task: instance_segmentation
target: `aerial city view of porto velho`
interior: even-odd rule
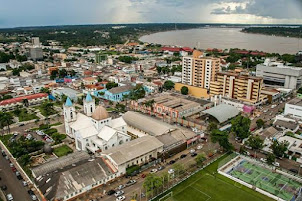
[[[49,1],[33,0],[0,0],[0,201],[209,201],[302,201],[302,1],[298,0],[102,0],[53,0]]]

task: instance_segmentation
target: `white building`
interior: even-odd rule
[[[102,153],[103,157],[107,158],[112,165],[119,173],[120,176],[126,173],[126,168],[130,167],[134,165],[141,165],[158,158],[159,153],[162,153],[164,144],[155,137],[151,136],[144,136],[131,141],[118,147],[113,148]]]
[[[293,99],[287,103],[285,105],[284,115],[291,115],[291,116],[300,120],[302,120],[302,99],[296,98],[294,99]]]
[[[264,63],[262,64],[258,64],[256,68],[256,76],[259,77],[263,77],[264,83],[268,85],[284,87],[284,88],[295,89],[301,86],[302,80],[302,68],[290,66],[286,66],[282,63],[277,62],[273,62],[269,59],[266,59]]]
[[[68,97],[63,107],[64,111],[64,117],[66,134],[75,139],[76,145],[77,150],[89,151],[94,153],[95,152],[100,152],[122,144],[126,142],[130,141],[131,137],[127,133],[127,125],[121,116],[116,119],[112,119],[108,114],[105,108],[99,105],[100,106],[95,107],[95,101],[88,92],[88,94],[84,100],[84,114],[80,113],[76,113],[75,108]]]

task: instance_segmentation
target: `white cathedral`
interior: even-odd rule
[[[111,118],[104,107],[100,105],[96,107],[95,105],[95,101],[88,92],[86,97],[83,101],[84,110],[84,114],[79,112],[77,113],[74,106],[68,96],[66,102],[63,106],[64,118],[66,134],[75,140],[77,150],[89,151],[93,153],[103,151],[127,142],[131,140],[131,137],[127,133],[127,125],[122,117],[114,119]]]

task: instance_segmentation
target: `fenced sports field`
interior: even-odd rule
[[[259,201],[257,200],[266,201],[272,201],[272,199],[247,187],[228,178],[220,174],[218,174],[217,170],[221,163],[225,164],[224,160],[226,159],[230,160],[227,155],[219,159],[215,162],[206,167],[171,189],[170,190],[154,199],[152,200],[161,201],[217,201],[215,200],[224,201]]]
[[[276,172],[273,168],[268,168],[265,166],[255,162],[251,160],[247,160],[246,158],[241,158],[239,157],[234,160],[221,169],[221,171],[232,177],[240,180],[250,185],[250,187],[255,189],[257,188],[262,190],[272,195],[287,201],[294,200],[298,197],[300,190],[302,186],[301,182],[280,172]]]

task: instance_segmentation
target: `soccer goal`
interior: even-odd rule
[[[173,192],[172,191],[168,193],[164,196],[159,199],[159,201],[166,201],[170,200],[173,196]]]

